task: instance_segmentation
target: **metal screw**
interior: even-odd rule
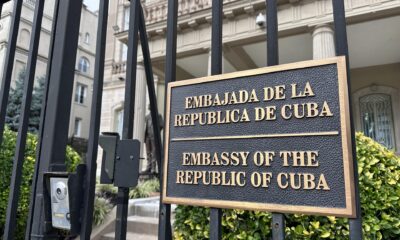
[[[135,158],[131,155],[130,154],[130,159],[133,160]]]
[[[119,160],[120,160],[120,156],[116,156],[116,159]]]

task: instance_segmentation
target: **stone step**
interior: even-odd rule
[[[153,239],[157,239],[158,229],[158,218],[147,217],[137,216],[130,216],[129,218],[128,216],[127,229],[127,239],[147,239],[151,240]],[[115,233],[114,231],[103,235],[101,239],[103,240],[114,239]]]
[[[149,217],[137,216],[129,216],[128,218],[128,222],[127,231],[133,233],[144,234],[157,236],[158,232],[158,218]]]
[[[128,232],[126,238],[128,240],[157,240],[157,236],[151,235],[140,234],[132,233]],[[103,236],[102,236],[101,240],[114,240],[115,238],[115,233],[110,233]]]
[[[159,212],[159,202],[157,201],[158,202],[142,203],[138,203],[134,205],[130,206],[130,211],[131,215],[137,216],[148,217],[158,218]]]

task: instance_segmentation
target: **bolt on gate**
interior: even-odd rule
[[[98,22],[95,68],[88,149],[85,163],[79,166],[74,174],[66,173],[65,157],[73,84],[75,64],[82,0],[55,0],[51,42],[49,49],[49,57],[41,116],[34,175],[32,181],[31,196],[25,239],[55,239],[59,237],[56,228],[68,229],[71,236],[78,236],[82,239],[90,239],[92,227],[94,193],[96,180],[96,161],[99,142],[108,152],[103,157],[103,168],[106,164],[110,169],[102,169],[102,181],[118,186],[117,213],[115,239],[126,239],[129,189],[137,184],[139,158],[133,136],[135,96],[135,85],[138,45],[140,41],[146,75],[156,147],[156,154],[160,182],[162,182],[163,148],[161,138],[151,58],[148,44],[145,19],[141,1],[131,0],[129,30],[122,141],[115,134],[99,135],[104,72],[104,64],[109,0],[100,0]],[[21,182],[30,108],[45,0],[36,0],[34,13],[33,28],[30,42],[26,76],[24,81],[23,98],[13,165],[9,197],[3,239],[14,239]],[[9,94],[23,0],[12,1],[13,12],[0,93],[0,141],[2,140]],[[165,74],[165,83],[175,82],[176,76],[178,0],[168,0],[167,35]],[[212,6],[211,75],[222,74],[222,37],[223,1],[214,0]],[[266,0],[267,26],[266,37],[268,66],[278,65],[278,41],[277,0]],[[346,56],[347,74],[349,69],[344,0],[332,1],[335,33],[336,56]],[[172,239],[171,222],[171,206],[160,200],[158,239]],[[356,206],[356,217],[350,220],[350,239],[361,239],[361,211],[358,190],[357,162],[353,161],[354,166]],[[49,195],[64,196],[68,188],[67,211],[68,217],[67,222],[57,221],[52,216],[53,205],[49,200]],[[210,240],[222,239],[221,226],[222,209],[212,208],[210,214]],[[280,213],[272,213],[272,239],[285,239],[284,215]],[[0,14],[4,4],[10,0],[1,0],[0,5]],[[352,146],[354,151],[354,132],[351,130]],[[129,180],[119,179],[114,172]],[[113,144],[105,144],[109,139]],[[114,171],[111,175],[110,168]]]

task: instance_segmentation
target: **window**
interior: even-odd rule
[[[75,97],[75,102],[82,104],[84,104],[87,93],[87,86],[79,83],[78,82],[76,86]]]
[[[368,136],[385,146],[389,149],[395,149],[394,123],[393,120],[392,103],[391,96],[387,94],[381,93],[375,93],[373,94],[365,95],[359,99],[362,130],[366,136]]]
[[[124,10],[124,19],[123,26],[124,26],[123,30],[128,30],[129,28],[129,22],[130,12],[130,8],[128,7],[127,6]]]
[[[88,73],[89,71],[90,65],[88,59],[84,57],[81,57],[79,61],[78,70],[84,73]]]
[[[122,50],[121,57],[121,61],[126,61],[127,59],[127,53],[128,49],[126,44],[122,44],[122,47],[121,52]]]
[[[81,136],[82,119],[78,118],[75,118],[74,132],[74,136],[79,137]]]
[[[119,135],[122,136],[123,124],[123,119],[124,115],[123,108],[121,108],[115,111],[114,130],[114,131],[118,132]]]
[[[88,33],[85,34],[84,42],[87,44],[89,44],[90,40],[90,34]]]
[[[20,32],[20,34],[18,38],[18,41],[21,47],[25,49],[29,49],[30,41],[30,35],[31,35],[29,30],[25,29],[22,29]]]

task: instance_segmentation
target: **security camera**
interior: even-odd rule
[[[266,20],[265,16],[261,13],[259,13],[259,14],[256,18],[256,24],[260,27],[264,27],[266,24]]]

